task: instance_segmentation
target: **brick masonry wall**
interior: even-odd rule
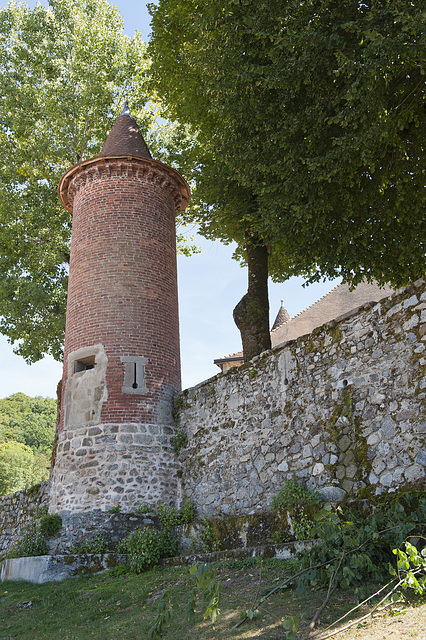
[[[4,496],[0,496],[0,553],[8,549],[11,545],[22,528],[31,521],[33,513],[37,508],[47,504],[48,498],[48,483],[44,482],[35,487]]]
[[[180,386],[180,368],[175,229],[175,199],[177,188],[172,178],[159,167],[153,168],[141,162],[108,160],[81,170],[73,179],[69,189],[73,203],[73,221],[64,362],[63,393],[66,398],[70,353],[102,343],[107,360],[105,386],[99,423],[115,422],[168,423],[171,419],[170,411],[171,399]],[[122,394],[124,372],[122,356],[141,356],[147,359],[145,370],[147,393],[143,395]],[[62,415],[61,430],[65,423]]]
[[[52,478],[51,511],[87,512],[93,509],[105,510],[119,502],[129,512],[143,501],[154,502],[161,500],[174,503],[178,500],[176,463],[171,445],[172,405],[174,395],[180,391],[180,364],[176,252],[175,212],[181,197],[179,186],[166,167],[141,160],[100,159],[77,170],[68,187],[68,200],[73,210],[73,220],[64,357],[60,430]],[[144,377],[133,379],[144,371]]]
[[[188,435],[187,443],[180,453],[182,487],[185,496],[193,500],[200,515],[247,514],[266,510],[286,478],[295,476],[305,480],[308,486],[319,489],[327,499],[341,499],[346,496],[378,494],[408,487],[424,487],[426,474],[426,356],[426,287],[424,281],[419,282],[377,303],[372,303],[353,312],[338,322],[331,322],[254,360],[249,364],[216,377],[183,393],[179,420]]]

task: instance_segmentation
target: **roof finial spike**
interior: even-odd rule
[[[123,109],[120,115],[131,115],[127,99],[126,99],[124,103]]]

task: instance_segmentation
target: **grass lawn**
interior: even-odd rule
[[[259,618],[245,622],[239,629],[231,629],[241,619],[241,613],[253,607],[263,590],[280,584],[294,572],[294,566],[281,561],[269,560],[257,565],[246,561],[238,563],[225,562],[217,565],[218,577],[222,585],[221,616],[213,623],[202,619],[201,612],[194,626],[185,621],[186,599],[194,580],[187,568],[160,568],[139,575],[131,574],[118,575],[114,570],[99,575],[70,579],[63,582],[40,585],[12,581],[0,583],[0,640],[118,640],[145,640],[156,615],[159,600],[169,586],[179,600],[179,609],[166,628],[164,636],[165,640],[241,640],[251,638],[275,640],[286,638],[281,623],[282,618],[291,615],[299,616],[305,628],[324,599],[324,591],[314,591],[299,597],[290,587],[268,598],[261,607]],[[386,614],[338,635],[338,639],[388,640],[413,639],[426,640],[426,599],[418,598],[392,615]],[[351,609],[356,601],[351,593],[337,592],[329,608],[321,615],[320,628],[325,628],[329,622]]]

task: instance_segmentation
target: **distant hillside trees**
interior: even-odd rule
[[[0,400],[0,495],[13,492],[35,484],[48,477],[52,447],[54,442],[57,404],[55,399],[38,397],[31,398],[21,392]]]

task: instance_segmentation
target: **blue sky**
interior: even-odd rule
[[[241,268],[232,258],[233,248],[198,237],[197,242],[203,252],[188,258],[178,256],[178,266],[182,371],[182,388],[188,388],[216,374],[219,370],[212,360],[242,349],[240,336],[232,318],[232,310],[246,291],[247,281],[246,269]],[[21,391],[31,396],[37,395],[55,397],[56,386],[62,375],[62,366],[49,357],[31,366],[26,365],[25,360],[14,354],[5,337],[0,336],[0,398]],[[283,284],[270,283],[271,324],[273,322],[283,298],[289,314],[293,316],[317,300],[335,286],[336,282],[324,282],[304,288],[302,278],[293,278]],[[145,3],[134,0],[117,0],[114,4],[118,7],[124,19],[124,32],[131,36],[137,28],[146,41],[150,36],[149,15]],[[0,0],[0,6],[5,7],[7,2]],[[29,6],[34,7],[36,2],[28,1]]]

